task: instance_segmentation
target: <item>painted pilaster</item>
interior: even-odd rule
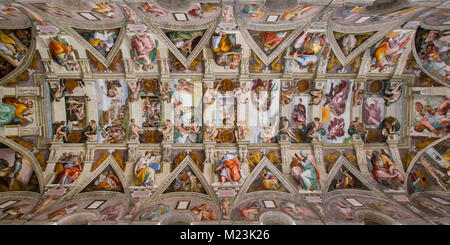
[[[138,153],[138,148],[139,142],[136,140],[129,140],[128,142],[127,140],[128,156],[127,160],[125,163],[125,170],[124,174],[129,184],[129,186],[133,186],[135,185],[134,180],[134,168],[139,158]]]
[[[162,145],[163,149],[162,156],[162,172],[158,179],[159,179],[158,184],[158,185],[170,175],[171,171],[171,161],[172,145],[173,140],[169,142],[163,141]]]
[[[368,179],[372,178],[371,174],[369,171],[367,160],[364,148],[364,143],[359,135],[355,134],[352,141],[355,150],[357,161],[357,163],[361,172],[363,176]]]
[[[317,163],[319,172],[320,179],[319,183],[320,181],[321,188],[324,188],[325,183],[327,178],[327,174],[325,165],[323,157],[323,141],[321,141],[314,139],[312,142],[314,155]]]
[[[238,153],[241,164],[241,173],[245,178],[249,176],[250,172],[248,158],[247,160],[248,152],[248,147],[249,141],[238,141]]]
[[[290,170],[289,153],[289,149],[291,144],[289,140],[280,140],[279,142],[281,150],[282,169],[282,173],[286,175],[288,175],[290,174]]]
[[[204,142],[206,158],[204,163],[203,174],[208,183],[211,184],[217,181],[218,183],[217,175],[215,179],[214,166],[214,155],[215,141],[206,141]]]
[[[94,119],[97,123],[97,127],[99,125],[98,122],[98,110],[97,97],[95,85],[95,80],[93,79],[84,79],[85,86],[84,91],[89,100],[86,101],[86,121],[89,122]]]
[[[394,135],[388,135],[388,137],[386,141],[389,147],[392,159],[394,162],[396,168],[405,176],[405,171],[403,168],[403,167],[400,154],[398,150],[398,144],[399,142],[398,137],[389,137],[392,136],[396,136]]]

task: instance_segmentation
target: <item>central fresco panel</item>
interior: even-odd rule
[[[449,131],[448,31],[449,25],[448,10],[439,8],[430,10],[411,4],[400,7],[363,6],[301,5],[296,1],[253,1],[249,3],[211,3],[204,1],[95,2],[83,0],[76,4],[66,1],[0,4],[0,211],[0,224],[32,222],[51,224],[94,223],[167,224],[218,224],[223,221],[259,224],[355,224],[385,222],[408,224],[448,223],[449,206]],[[367,217],[377,217],[376,222]]]

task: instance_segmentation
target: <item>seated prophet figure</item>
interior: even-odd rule
[[[320,185],[319,180],[320,180],[319,173],[315,159],[313,155],[309,154],[306,157],[301,154],[295,153],[295,157],[293,157],[291,164],[291,174],[295,180],[299,183],[302,188],[309,191],[319,190]]]
[[[73,49],[71,45],[69,45],[67,41],[63,39],[59,36],[54,36],[56,37],[50,38],[49,49],[51,55],[54,61],[59,65],[63,66],[69,71],[77,70],[79,66],[77,60],[76,62],[75,57],[73,53]]]
[[[60,159],[60,163],[63,164],[64,170],[59,173],[55,181],[55,183],[62,185],[74,183],[80,175],[82,171],[81,165],[81,161],[79,157],[79,156],[70,153],[67,157],[67,155],[63,155],[63,158]]]
[[[366,151],[366,155],[370,162],[372,167],[372,174],[373,178],[381,184],[385,186],[390,187],[397,189],[404,183],[404,178],[400,171],[396,169],[395,165],[386,153],[381,149],[382,153],[381,154],[377,151],[373,150],[371,155],[369,151]]]
[[[235,36],[227,34],[220,32],[219,35],[216,34],[212,36],[212,41],[211,48],[214,54],[214,58],[217,65],[225,67],[225,69],[233,69],[237,68],[240,62],[242,54],[241,55],[242,50],[241,45],[236,44],[236,40]]]
[[[155,43],[150,36],[137,34],[133,37],[131,41],[133,61],[142,67],[143,70],[147,71],[153,68],[155,62],[157,58],[157,52],[158,42],[156,39]]]
[[[161,163],[160,165],[159,159],[156,154],[150,151],[146,151],[144,156],[141,157],[135,167],[135,185],[138,186],[143,186],[147,187],[152,186],[154,185],[155,177],[155,171],[160,169]]]
[[[28,100],[20,101],[16,99],[12,98],[8,98],[3,100],[4,103],[0,102],[0,126],[7,125],[11,123],[17,123],[26,124],[30,122],[29,119],[24,118],[31,114],[31,109],[33,106],[33,102]]]
[[[219,166],[215,169],[219,172],[221,184],[223,184],[226,182],[239,181],[241,177],[240,168],[240,162],[236,155],[228,152],[224,153],[219,151],[218,153],[217,151],[217,158],[219,162]]]
[[[378,68],[380,72],[382,72],[391,67],[397,62],[399,58],[402,53],[404,46],[408,43],[411,38],[409,37],[409,33],[400,34],[398,33],[393,35],[391,34],[385,39],[381,41],[376,49],[372,51],[374,57],[370,69],[375,70]]]

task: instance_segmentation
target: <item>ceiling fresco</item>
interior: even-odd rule
[[[449,48],[450,15],[449,4],[444,1],[419,1],[399,0],[392,4],[382,1],[208,0],[123,0],[109,1],[77,0],[0,1],[0,224],[285,224],[445,224],[450,225],[450,151]]]

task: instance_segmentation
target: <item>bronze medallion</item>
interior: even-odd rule
[[[155,131],[148,131],[144,133],[144,142],[147,143],[156,143],[158,139],[158,133]]]
[[[310,81],[302,79],[304,80],[301,80],[297,81],[296,85],[295,85],[297,92],[302,93],[306,92],[309,88],[309,82]]]
[[[383,89],[383,82],[380,80],[374,80],[376,81],[372,81],[369,86],[369,91],[374,94],[378,93],[379,92]]]
[[[374,143],[379,142],[381,141],[381,137],[380,133],[378,129],[371,129],[373,130],[369,130],[368,135],[367,133],[366,139],[368,143]]]
[[[147,79],[143,80],[143,87],[142,85],[143,89],[147,92],[150,92],[151,93],[156,91],[157,87],[157,83],[155,79]]]
[[[221,84],[220,88],[219,88],[222,93],[227,93],[225,92],[233,91],[234,87],[233,82],[231,79],[224,79],[220,81],[220,86]]]
[[[78,82],[76,80],[72,79],[68,79],[64,80],[65,88],[69,91],[73,91],[77,86],[78,88]]]
[[[219,134],[219,139],[221,143],[232,143],[234,140],[234,136],[231,130],[226,129],[222,130]]]
[[[81,141],[82,137],[82,133],[79,131],[72,131],[68,136],[68,141],[71,143],[79,143]]]

